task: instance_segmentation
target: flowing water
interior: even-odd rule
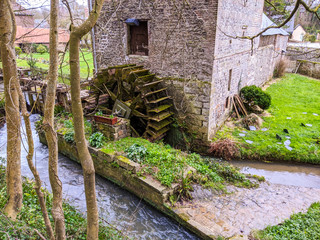
[[[303,164],[299,164],[273,163],[260,162],[246,161],[230,161],[233,165],[240,168],[241,172],[249,174],[256,175],[265,176],[266,180],[272,183],[287,185],[308,187],[313,188],[320,188],[320,165]]]
[[[198,239],[196,236],[189,232],[172,220],[167,217],[132,194],[100,176],[96,176],[96,188],[100,217],[102,218],[127,235],[139,239]],[[64,198],[72,205],[82,212],[86,212],[86,207],[82,171],[81,166],[62,155],[59,155],[59,176],[63,184]],[[50,190],[48,171],[48,151],[47,147],[40,143],[34,127],[34,122],[38,119],[38,115],[32,115],[31,118],[35,148],[35,163],[46,188]],[[6,125],[0,131],[0,157],[6,157]],[[22,174],[27,177],[32,178],[26,159],[26,152],[23,148],[28,146],[23,143],[22,150]]]
[[[140,239],[198,239],[196,236],[190,233],[173,221],[138,198],[109,181],[99,176],[96,176],[96,183],[97,197],[100,215],[103,219],[125,233],[126,235]],[[267,163],[262,162],[240,161],[233,161],[232,164],[240,168],[243,173],[247,173],[265,176],[267,181],[280,184],[316,188],[320,188],[320,166],[301,164]],[[86,212],[82,172],[81,166],[62,155],[59,155],[59,176],[63,184],[64,198],[72,205],[82,212]],[[33,130],[33,136],[35,144],[35,163],[46,188],[50,190],[49,178],[47,169],[48,153],[47,147],[40,143],[36,132],[34,129],[34,122],[38,119],[38,115],[32,115],[31,118]],[[6,152],[6,125],[0,131],[0,156],[5,158]],[[26,152],[23,147],[27,144],[23,144],[22,159],[22,172],[24,176],[32,178],[32,175],[28,167],[26,159]]]

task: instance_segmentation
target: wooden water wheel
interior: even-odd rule
[[[117,66],[102,70],[94,81],[94,88],[97,95],[97,103],[99,100],[99,96],[104,93],[108,93],[113,102],[107,107],[112,108],[116,100],[119,100],[131,109],[130,119],[132,128],[136,135],[141,136],[151,141],[155,141],[163,138],[170,129],[170,125],[172,122],[172,118],[173,112],[171,111],[172,103],[171,98],[167,93],[167,88],[162,86],[163,81],[157,78],[155,74],[151,74],[149,70],[143,68],[143,66],[129,65],[124,65],[122,66]]]

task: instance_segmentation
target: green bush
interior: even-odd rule
[[[147,149],[143,146],[135,143],[124,151],[127,153],[127,157],[132,160],[139,163],[143,162],[144,159],[148,153]]]
[[[54,110],[54,116],[59,116],[65,113],[66,112],[63,106],[59,105],[55,105]]]
[[[95,132],[97,133],[92,134],[89,139],[89,142],[90,146],[97,148],[101,148],[103,145],[103,141],[104,143],[105,139],[104,135],[100,132]]]
[[[21,48],[16,46],[15,49],[16,55],[20,55],[22,53],[22,49]]]
[[[309,37],[309,41],[313,43],[314,42],[316,41],[316,35],[312,35]]]
[[[34,59],[32,55],[30,55],[30,59],[26,61],[28,62],[27,63],[32,70],[36,65],[37,62],[36,59]]]
[[[73,124],[72,120],[68,119],[69,120],[65,120],[64,123],[63,121],[64,127],[68,128],[72,128],[73,130]]]
[[[64,140],[69,143],[74,143],[74,131],[68,131],[64,136]]]
[[[48,52],[47,48],[43,45],[41,43],[37,48],[37,50],[36,48],[37,53],[43,54]]]
[[[247,86],[241,89],[240,94],[243,99],[250,105],[252,104],[257,105],[261,108],[263,109],[267,109],[270,107],[271,103],[271,96],[260,88],[254,85],[250,86]]]
[[[311,34],[307,33],[304,37],[303,39],[304,41],[315,42],[316,40],[316,35]]]

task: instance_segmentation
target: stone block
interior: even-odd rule
[[[135,173],[140,169],[140,164],[134,162],[127,158],[123,156],[117,156],[116,158],[115,156],[115,161],[120,165],[118,166],[125,168],[126,170],[131,171]]]
[[[96,123],[98,130],[104,134],[104,135],[108,140],[115,141],[119,140],[123,138],[131,136],[130,135],[130,120],[121,118],[118,118],[118,123],[114,125],[112,125],[101,123]]]
[[[193,108],[192,107],[191,113],[198,115],[201,115],[201,110],[203,109],[199,108],[195,108],[197,107]]]
[[[209,115],[209,109],[204,109],[203,107],[202,111],[202,115],[207,116]]]

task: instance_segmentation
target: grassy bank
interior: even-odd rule
[[[87,62],[89,65],[90,71],[89,76],[92,77],[93,75],[93,56],[91,52],[89,51],[83,51],[83,56],[80,51],[80,77],[83,78],[87,78],[88,74],[88,67]],[[32,58],[36,60],[37,62],[35,66],[36,68],[40,68],[46,70],[50,69],[49,68],[49,53],[40,54],[38,53],[32,53]],[[17,66],[23,68],[29,68],[28,62],[27,58],[31,58],[31,55],[23,53],[24,54],[20,54],[18,59],[17,60]],[[64,75],[69,75],[70,73],[69,60],[69,53],[68,51],[65,55],[63,65],[62,63],[62,67],[63,68],[59,68],[59,74],[61,73],[61,69],[62,69],[63,76]],[[59,56],[62,57],[61,53]]]
[[[104,152],[108,154],[124,156],[140,165],[140,171],[136,173],[139,176],[151,176],[165,186],[170,187],[174,184],[179,184],[185,190],[190,190],[193,183],[197,183],[207,187],[218,189],[224,191],[227,184],[232,184],[243,187],[253,187],[258,185],[251,181],[243,174],[239,172],[237,168],[225,163],[221,163],[215,160],[202,158],[199,154],[188,154],[172,147],[161,142],[157,143],[151,143],[145,139],[128,137],[115,142],[109,141],[101,136],[96,130],[93,124],[86,120],[85,125],[86,138],[92,147],[99,148]],[[72,116],[65,113],[56,118],[56,126],[58,129],[58,133],[63,134],[66,141],[70,143],[74,143],[74,133],[72,120]],[[38,123],[38,130],[41,123]],[[93,147],[93,137],[95,145]]]
[[[8,240],[11,239],[40,239],[38,232],[47,238],[44,222],[36,193],[33,187],[34,183],[26,178],[23,183],[23,206],[16,222],[14,222],[9,219],[2,213],[1,209],[3,209],[7,201],[5,178],[5,171],[4,167],[0,165],[0,239]],[[69,239],[79,240],[81,239],[86,240],[86,220],[83,215],[76,211],[77,210],[65,202],[63,205],[65,217],[66,229],[66,234]],[[103,240],[108,239],[128,239],[122,236],[118,231],[112,228],[100,225],[99,239]],[[51,212],[52,200],[52,196],[53,195],[44,190],[46,197],[46,202],[51,222],[53,222]]]
[[[223,189],[225,184],[230,183],[244,187],[251,187],[255,185],[247,179],[244,174],[241,174],[238,169],[228,164],[223,163],[210,159],[205,159],[196,153],[187,154],[162,143],[151,143],[145,139],[137,138],[125,138],[115,142],[108,142],[102,147],[102,151],[108,153],[116,151],[127,157],[133,161],[140,163],[143,168],[139,174],[144,175],[151,175],[158,180],[165,186],[170,186],[174,183],[189,182],[196,182],[202,184],[203,186]],[[197,171],[190,179],[187,175],[191,167]]]
[[[254,234],[255,238],[260,240],[291,240],[314,239],[319,239],[320,233],[320,227],[319,229],[320,221],[320,203],[313,203],[306,214],[301,213],[295,214],[291,216],[291,218],[278,225],[274,226],[270,226],[265,229]]]
[[[218,134],[218,139],[228,137],[236,141],[240,149],[241,158],[245,159],[262,160],[292,161],[320,164],[320,139],[319,135],[320,129],[320,81],[303,76],[294,74],[287,74],[282,80],[272,85],[266,90],[272,97],[272,102],[268,112],[272,115],[268,117],[263,117],[264,122],[261,128],[267,131],[251,131],[238,127],[233,129],[223,128]],[[289,133],[285,133],[284,129],[287,129]],[[253,142],[251,144],[246,142],[248,140]],[[240,136],[243,132],[246,136]],[[281,139],[276,137],[277,133]]]

